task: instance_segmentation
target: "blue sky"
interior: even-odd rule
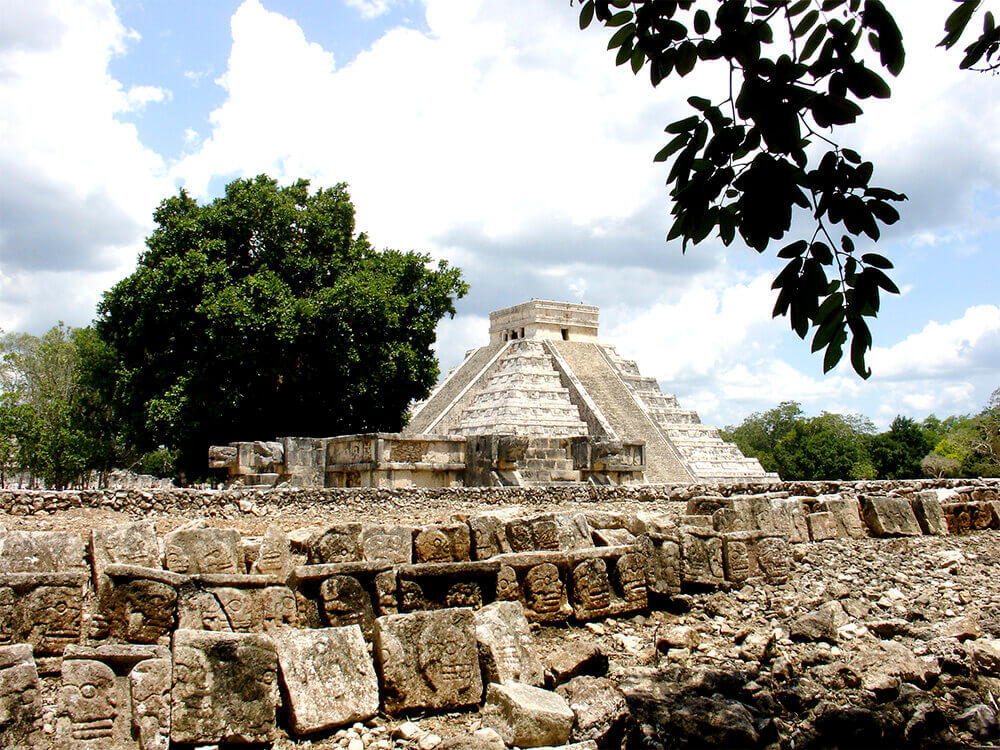
[[[810,411],[861,411],[883,427],[899,412],[917,418],[978,410],[1000,382],[1000,298],[996,287],[1000,232],[1000,90],[997,78],[958,72],[956,58],[934,48],[943,22],[922,3],[892,2],[907,40],[907,64],[890,101],[870,105],[863,123],[843,137],[876,163],[875,181],[911,196],[878,248],[896,262],[901,297],[887,298],[875,327],[874,378],[863,382],[845,366],[823,377],[820,359],[770,315],[776,259],[709,241],[687,252],[663,242],[669,225],[664,168],[651,160],[664,141],[662,127],[686,110],[685,98],[718,85],[710,72],[652,90],[647,80],[615,67],[602,30],[577,31],[575,9],[551,0],[487,3],[474,0],[233,0],[193,1],[0,0],[0,133],[0,328],[39,333],[58,321],[85,326],[102,291],[132,270],[157,202],[181,187],[208,201],[232,178],[266,172],[284,181],[308,176],[316,186],[348,181],[358,210],[358,224],[378,245],[425,251],[461,266],[472,287],[455,317],[440,326],[438,350],[445,370],[486,339],[488,312],[533,297],[581,301],[602,307],[601,335],[710,423],[725,424],[792,398]]]

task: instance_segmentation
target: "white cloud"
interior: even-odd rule
[[[113,56],[123,53],[130,34],[120,23],[109,0],[82,2],[54,0],[36,5],[31,18],[6,28],[0,53],[0,135],[0,171],[6,176],[0,188],[0,265],[7,290],[13,279],[30,291],[16,307],[6,295],[0,324],[7,328],[20,327],[47,317],[50,324],[61,318],[75,324],[88,321],[102,287],[94,286],[113,268],[119,275],[130,267],[149,225],[153,206],[170,190],[160,157],[140,144],[135,126],[116,118],[139,105],[166,96],[158,87],[136,87],[127,92],[107,71]],[[52,274],[67,273],[64,283],[55,281]]]
[[[393,0],[345,0],[345,4],[349,7],[356,9],[364,18],[369,19],[377,17],[387,12],[393,3]]]
[[[144,85],[145,86],[134,86],[129,89],[126,95],[126,102],[125,107],[126,111],[142,111],[149,103],[162,102],[171,98],[171,94],[169,90],[160,87]]]

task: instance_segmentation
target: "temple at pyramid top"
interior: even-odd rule
[[[621,357],[614,347],[598,341],[598,307],[557,301],[533,300],[491,313],[488,345],[469,351],[464,360],[437,385],[425,402],[414,405],[404,436],[492,437],[511,436],[527,446],[517,462],[517,482],[582,481],[580,467],[601,465],[594,452],[618,455],[619,446],[633,446],[643,455],[642,480],[648,483],[771,479],[756,459],[747,459],[735,445],[723,441],[715,428],[702,424],[696,412],[682,407],[673,395],[662,393],[656,379],[642,376],[635,362]],[[587,459],[572,453],[589,444]]]

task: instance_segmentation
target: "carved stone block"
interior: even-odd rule
[[[42,531],[9,531],[0,533],[0,575],[12,573],[66,572],[80,570],[87,571],[84,540],[79,534],[73,533]]]
[[[481,700],[483,688],[476,643],[473,610],[465,608],[458,608],[383,616],[377,619],[375,625],[374,652],[382,673],[384,707],[390,714],[410,710],[453,708],[476,704]]]
[[[910,502],[902,498],[890,497],[873,497],[866,500],[863,506],[864,519],[869,529],[877,536],[919,536],[922,532]]]
[[[309,562],[315,564],[341,563],[362,560],[362,550],[361,541],[362,523],[343,523],[331,525],[309,540],[308,546]]]
[[[529,568],[524,575],[522,586],[523,596],[531,617],[537,621],[557,621],[566,619],[572,612],[568,602],[566,586],[559,569],[555,564],[544,562]]]
[[[372,638],[375,616],[370,594],[356,577],[343,575],[329,577],[321,582],[319,589],[324,620],[329,626],[335,627],[358,626],[366,638]]]
[[[177,592],[174,586],[162,581],[149,578],[129,578],[125,579],[115,579],[110,589],[103,597],[102,612],[108,637],[117,642],[141,644],[154,644],[167,641],[176,621]]]
[[[82,572],[72,573],[11,574],[0,577],[0,644],[24,642],[30,643],[38,655],[59,655],[68,644],[78,642],[81,636],[83,601],[83,589],[89,574]]]
[[[865,526],[861,519],[861,510],[859,501],[855,498],[833,497],[822,500],[818,506],[818,510],[828,512],[836,525],[838,537],[865,538],[867,534]]]
[[[173,572],[190,575],[223,573],[238,574],[245,572],[239,532],[229,529],[191,528],[193,529],[179,529],[166,535],[164,539],[166,568]]]
[[[687,583],[692,583],[706,585],[717,585],[722,583],[724,579],[724,573],[721,538],[713,533],[694,533],[688,529],[681,532],[682,562],[682,580]]]
[[[512,680],[541,687],[544,680],[544,668],[535,651],[528,621],[519,602],[499,601],[487,606],[475,613],[476,634],[481,664],[486,681],[500,683]]]
[[[790,577],[792,565],[792,555],[790,546],[786,538],[774,536],[761,538],[755,543],[756,562],[765,581],[770,584],[779,585],[787,583]]]
[[[0,646],[0,746],[10,748],[38,746],[38,736],[41,728],[42,706],[39,690],[39,678],[31,647],[27,644]]]
[[[57,747],[75,750],[105,750],[136,747],[131,740],[130,706],[126,686],[118,679],[110,666],[100,661],[87,659],[63,659],[56,717],[56,735]]]
[[[255,576],[242,576],[232,582],[239,585],[190,587],[180,593],[178,608],[178,628],[185,629],[224,632],[253,633],[267,632],[284,627],[296,627],[299,623],[298,605],[294,592],[286,586],[271,585]]]
[[[416,532],[416,528],[412,526],[398,525],[387,526],[383,525],[365,527],[361,533],[361,543],[364,560],[382,560],[394,564],[408,564],[412,562],[413,546],[413,538]]]
[[[734,532],[723,536],[723,564],[726,581],[739,584],[745,582],[759,573],[754,546],[755,541],[759,536],[759,532]]]
[[[913,511],[923,533],[930,535],[947,535],[948,531],[947,523],[937,493],[933,491],[926,491],[915,494],[910,500]]]
[[[139,750],[168,750],[170,738],[170,725],[172,670],[170,658],[154,658],[141,661],[130,671],[128,677],[130,690],[132,726],[133,734],[137,737]]]
[[[282,680],[286,688],[292,729],[298,734],[306,734],[372,718],[379,710],[378,681],[361,630],[356,626],[304,630],[285,629],[274,635]]]
[[[771,498],[771,504],[776,532],[788,538],[789,542],[795,544],[804,543],[809,541],[808,529],[806,519],[805,507],[801,497],[792,497],[788,498]]]
[[[105,570],[109,565],[118,564],[139,566],[147,568],[162,568],[161,559],[154,525],[148,520],[104,527],[91,530],[91,560],[93,568],[95,586],[99,593],[103,591],[109,583],[105,575]]]
[[[262,538],[259,551],[256,561],[251,565],[251,573],[272,576],[282,581],[286,579],[293,566],[293,562],[288,534],[276,526],[268,526]]]
[[[817,542],[838,537],[838,528],[832,516],[829,512],[819,512],[807,514],[807,524],[811,541]]]
[[[477,609],[495,600],[497,575],[500,569],[499,563],[491,561],[431,563],[400,566],[396,568],[399,610],[404,612],[455,607],[466,607]]]
[[[415,559],[417,563],[436,563],[469,561],[471,537],[469,525],[465,523],[431,525],[422,527],[416,535],[414,541]]]
[[[593,546],[589,525],[584,514],[577,512],[563,512],[542,514],[509,520],[505,525],[505,534],[510,549],[514,552],[522,552],[552,550],[572,550],[585,548]]]
[[[668,595],[679,594],[681,590],[682,571],[681,556],[681,545],[679,539],[655,534],[648,534],[639,537],[639,544],[646,553],[647,567],[647,587],[649,591],[661,595]]]
[[[173,742],[188,743],[245,742],[268,742],[274,739],[274,727],[278,693],[276,684],[277,658],[273,642],[265,636],[250,634],[178,630],[174,635],[173,654],[171,738]]]

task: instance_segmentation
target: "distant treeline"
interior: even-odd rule
[[[776,471],[785,480],[882,479],[904,479],[924,476],[943,477],[1000,477],[1000,388],[996,388],[982,411],[973,414],[955,415],[942,419],[932,414],[921,421],[898,415],[885,432],[878,432],[868,417],[824,412],[818,416],[806,418],[799,402],[787,401],[767,411],[753,413],[737,426],[729,426],[721,431],[723,438],[736,443],[745,455],[758,458],[767,471]]]

